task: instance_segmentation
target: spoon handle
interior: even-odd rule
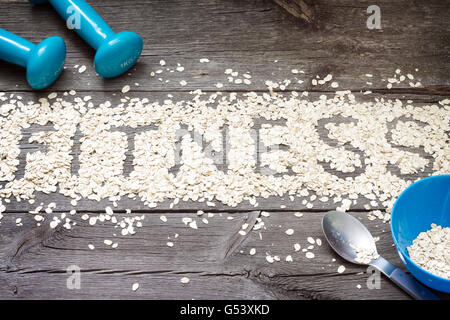
[[[412,277],[407,274],[399,268],[398,268],[380,256],[378,259],[374,260],[371,264],[378,269],[383,273],[391,280],[411,296],[416,299],[421,300],[440,300],[440,298],[427,288]]]
[[[402,288],[415,299],[424,300],[439,300],[441,299],[423,285],[422,285],[416,280],[410,276],[400,269],[396,268],[391,275],[390,279],[400,287]]]

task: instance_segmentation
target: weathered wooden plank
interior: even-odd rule
[[[31,92],[25,81],[25,71],[0,61],[0,91],[20,92],[26,100],[35,100],[51,91],[67,91],[73,89],[93,96],[95,101],[118,100],[112,94],[127,84],[139,83],[129,95],[161,99],[168,93],[183,96],[188,90],[200,88],[205,91],[216,91],[215,83],[223,82],[225,91],[265,90],[264,80],[303,79],[305,83],[290,86],[287,90],[308,90],[317,95],[335,90],[327,86],[312,86],[310,80],[317,75],[333,74],[341,89],[370,90],[383,97],[429,103],[449,96],[450,8],[445,0],[419,1],[378,1],[382,14],[382,31],[366,29],[366,9],[373,2],[344,0],[314,1],[315,23],[308,26],[287,14],[272,1],[231,1],[209,0],[124,2],[119,0],[89,1],[115,30],[136,30],[143,36],[145,44],[143,55],[137,66],[127,75],[107,81],[96,76],[92,67],[93,51],[77,36],[64,28],[64,23],[49,6],[35,7],[19,0],[0,0],[0,26],[36,42],[50,35],[62,35],[68,43],[67,69],[56,84],[42,93]],[[199,230],[188,229],[180,220],[185,216],[194,216],[193,211],[210,208],[203,204],[182,202],[170,212],[169,201],[160,205],[152,215],[142,203],[124,199],[117,209],[130,208],[145,215],[144,227],[133,237],[116,237],[120,243],[116,250],[102,244],[103,240],[119,230],[107,225],[90,226],[77,215],[75,219],[78,223],[73,230],[35,228],[31,215],[23,213],[31,208],[27,202],[9,204],[4,218],[0,227],[0,296],[6,298],[60,298],[247,299],[307,299],[316,298],[343,299],[403,299],[408,297],[383,277],[380,290],[369,290],[365,285],[368,275],[359,267],[348,264],[334,255],[326,244],[314,249],[317,258],[309,260],[291,248],[296,241],[306,246],[306,236],[321,237],[320,220],[324,212],[308,212],[299,220],[290,212],[275,212],[266,221],[270,228],[262,233],[263,241],[255,231],[242,238],[236,233],[249,216],[247,212],[233,213],[234,220],[226,220],[228,208],[217,203],[214,211],[224,211],[222,218],[217,212],[208,225],[200,224]],[[365,221],[375,236],[382,236],[378,246],[381,254],[399,266],[400,262],[393,248],[388,226],[378,221],[367,222],[365,212],[353,213]],[[412,73],[424,84],[425,88],[410,88],[406,83],[390,91],[381,79],[391,77],[398,66],[405,73]],[[284,204],[288,210],[304,209],[299,200],[278,197],[258,200],[260,209],[277,211]],[[74,291],[66,289],[66,267],[78,263],[82,269],[82,289]],[[252,84],[247,86],[227,83],[224,68],[253,73]],[[39,194],[36,202],[58,202],[57,212],[72,210],[67,200],[58,195],[46,196]],[[158,69],[162,58],[172,70],[178,62],[185,67],[184,73],[163,71],[163,82],[149,74]],[[295,262],[268,264],[265,260],[265,252],[283,257],[291,253]],[[77,208],[81,211],[103,210],[107,203],[81,201]],[[173,249],[166,246],[167,237],[181,234]],[[314,210],[334,209],[333,204],[316,202]],[[165,210],[170,222],[163,224],[159,219],[158,210]],[[80,75],[72,66],[85,64],[89,69]],[[191,283],[185,288],[178,281],[183,276],[191,277]],[[374,73],[373,86],[366,84],[366,73]],[[132,293],[130,285],[135,282],[142,284],[139,291]],[[341,263],[347,267],[345,274],[337,274],[336,269]],[[288,226],[296,230],[292,238],[283,233]],[[301,77],[289,73],[294,68],[306,71]],[[250,204],[243,203],[238,210],[256,210]],[[16,227],[14,221],[21,216],[25,222],[23,227]],[[197,60],[205,56],[212,61],[203,65]],[[23,144],[23,150],[35,150],[36,146]],[[248,254],[250,248],[256,248],[257,254],[251,258]],[[413,179],[431,174],[428,168]],[[95,243],[97,250],[89,251],[87,243]],[[181,79],[189,82],[184,88],[178,84]],[[368,99],[374,97],[358,95],[358,99]],[[355,208],[362,210],[362,200]],[[357,284],[363,285],[361,290],[356,289]]]
[[[293,212],[272,212],[270,217],[262,217],[266,228],[259,231],[250,231],[234,249],[227,255],[228,245],[240,229],[243,223],[248,223],[258,212],[216,214],[204,225],[194,213],[166,213],[169,222],[163,223],[159,218],[160,213],[146,213],[142,228],[138,228],[135,236],[121,236],[119,230],[109,223],[98,223],[92,226],[80,219],[80,215],[70,216],[78,223],[71,231],[60,227],[51,231],[46,223],[36,228],[30,214],[8,214],[2,219],[0,242],[0,297],[6,298],[139,298],[162,299],[166,298],[205,299],[271,299],[276,298],[295,299],[403,299],[408,297],[382,276],[380,289],[367,289],[368,275],[365,268],[345,262],[332,251],[325,241],[321,229],[322,212],[305,212],[302,218],[294,216]],[[377,244],[379,253],[396,265],[402,266],[393,246],[388,224],[368,220],[365,213],[353,212],[379,240]],[[70,290],[66,289],[67,269],[71,264],[81,267],[81,290]],[[304,248],[310,244],[306,240],[309,236],[323,239],[323,244],[312,249],[315,259],[307,259],[302,251],[294,252],[293,244],[298,243]],[[199,229],[195,230],[183,225],[182,217],[189,217],[197,220]],[[270,264],[265,259],[266,253],[280,256],[281,261]],[[102,243],[104,239],[110,239],[120,244],[115,250]],[[181,286],[179,279],[184,276],[190,277],[191,281],[186,287]],[[140,282],[140,289],[133,294],[130,286],[135,282]],[[14,220],[21,216],[25,226],[17,227]],[[284,231],[292,227],[296,232],[291,236],[287,236]],[[344,273],[338,274],[337,269],[341,264],[347,268]],[[168,236],[175,243],[174,248],[167,247]],[[286,255],[292,255],[293,262],[284,262]],[[95,250],[88,250],[88,243],[95,244]],[[257,249],[254,256],[248,255],[251,248]],[[114,214],[119,219],[127,214]],[[179,234],[178,239],[173,238],[175,233]],[[17,253],[17,247],[23,248]],[[359,283],[362,287],[357,289]]]
[[[50,34],[60,35],[67,39],[68,51],[67,69],[59,80],[48,90],[118,90],[126,83],[140,83],[140,90],[161,90],[174,91],[198,88],[214,90],[216,82],[224,82],[226,89],[235,90],[263,89],[265,79],[282,80],[294,76],[289,72],[294,67],[306,72],[301,78],[306,83],[291,87],[312,90],[330,90],[329,86],[313,88],[309,80],[317,75],[324,76],[331,72],[342,88],[357,90],[367,87],[365,73],[374,73],[373,88],[385,88],[387,83],[379,81],[393,75],[395,69],[399,67],[406,72],[413,72],[415,68],[420,68],[417,76],[429,92],[444,85],[444,94],[448,94],[449,53],[450,49],[448,11],[445,1],[421,1],[412,6],[403,1],[391,2],[381,2],[383,22],[383,31],[367,30],[365,22],[367,15],[365,8],[373,3],[369,1],[362,2],[356,7],[349,1],[317,1],[315,7],[319,13],[320,21],[319,28],[306,27],[290,17],[272,1],[219,1],[215,0],[193,1],[154,1],[126,3],[115,0],[101,1],[91,1],[93,5],[116,30],[136,30],[142,34],[145,44],[143,56],[138,65],[127,75],[108,81],[97,77],[92,67],[93,51],[73,32],[65,30],[64,25],[50,7],[34,7],[22,2],[13,5],[3,5],[4,17],[12,16],[16,19],[1,19],[0,26],[38,42]],[[22,70],[6,63],[1,63],[0,90],[29,90]],[[250,86],[229,84],[223,72],[227,67],[243,73],[249,71],[253,74],[253,82]],[[159,59],[165,59],[172,70],[179,63],[186,67],[184,72],[162,73],[163,82],[149,76],[152,70],[163,69],[159,65]],[[88,65],[88,71],[82,74],[72,73],[74,65]],[[203,57],[208,57],[212,62],[202,65],[198,60]],[[425,89],[413,90],[405,83],[403,87],[419,94]],[[179,85],[179,80],[186,80],[188,84],[185,88]],[[43,26],[39,28],[29,28],[30,24]]]
[[[198,61],[203,55],[197,55],[174,57],[161,56],[151,57],[144,56],[130,72],[118,78],[107,80],[101,78],[95,74],[91,58],[72,58],[68,60],[65,70],[58,81],[48,88],[44,92],[77,90],[97,92],[101,91],[118,92],[127,84],[133,86],[137,83],[136,91],[152,92],[156,91],[183,92],[199,89],[206,91],[217,91],[216,83],[223,83],[222,90],[231,91],[256,91],[268,89],[264,83],[268,80],[280,82],[284,80],[289,80],[293,83],[287,87],[288,90],[329,92],[336,91],[329,84],[321,86],[313,86],[310,81],[318,75],[322,78],[331,73],[339,84],[339,90],[363,91],[370,90],[375,92],[421,94],[448,96],[450,91],[450,84],[446,79],[448,61],[442,61],[431,65],[427,59],[414,58],[410,65],[405,58],[402,62],[391,62],[378,66],[375,58],[372,65],[368,64],[366,60],[357,60],[337,62],[330,59],[302,58],[295,52],[278,51],[275,53],[265,54],[255,60],[255,52],[235,52],[233,57],[225,58],[220,54],[212,53],[206,56],[212,61],[206,64]],[[0,80],[0,90],[6,92],[24,91],[30,89],[26,83],[24,70],[13,65],[0,62],[2,73]],[[412,72],[422,83],[424,87],[412,88],[405,82],[391,90],[386,89],[386,79],[392,77],[397,67],[407,72]],[[251,85],[230,83],[224,73],[227,67],[239,72],[241,80],[243,74],[248,72],[252,76]],[[85,73],[81,74],[73,67],[85,65],[89,67]],[[175,70],[178,63],[186,69],[182,72],[170,72],[165,69]],[[305,72],[301,75],[294,75],[290,72],[294,67]],[[162,74],[152,77],[150,74],[159,70],[165,70]],[[161,67],[158,62],[163,58],[167,63],[166,67]],[[368,79],[364,74],[374,74],[374,78]],[[336,62],[337,68],[326,67]],[[188,82],[185,86],[180,85],[181,80]],[[419,72],[414,71],[415,67],[419,67]],[[374,85],[365,84],[370,80]],[[423,70],[434,70],[427,73]],[[305,81],[299,84],[298,80]]]
[[[312,6],[306,2],[302,0],[273,0],[288,12],[291,14],[295,17],[299,18],[309,23],[311,23],[314,19],[314,14],[312,8]]]

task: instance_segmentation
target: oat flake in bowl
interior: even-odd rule
[[[424,269],[435,275],[443,278],[450,279],[450,227],[443,228],[435,224],[431,224],[431,229],[425,232],[421,232],[413,242],[413,244],[407,248],[411,260]]]

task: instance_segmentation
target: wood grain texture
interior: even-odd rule
[[[348,298],[365,299],[404,299],[406,295],[382,276],[380,290],[367,288],[368,275],[366,268],[348,263],[337,256],[325,242],[311,251],[317,256],[313,259],[307,259],[302,251],[295,252],[293,245],[298,242],[303,248],[308,247],[307,236],[324,239],[320,223],[323,212],[305,212],[302,218],[295,217],[293,212],[272,212],[269,218],[262,217],[265,222],[266,230],[256,231],[251,231],[245,236],[238,234],[243,223],[250,223],[261,212],[222,213],[210,218],[207,225],[200,222],[195,213],[170,212],[166,214],[168,222],[164,223],[159,219],[160,213],[146,214],[143,227],[133,236],[121,236],[119,231],[107,223],[91,226],[76,215],[77,225],[71,230],[60,228],[52,230],[47,227],[35,228],[30,214],[13,214],[24,219],[24,228],[16,227],[13,216],[7,216],[2,223],[3,231],[0,240],[0,284],[0,296],[7,298],[145,298],[171,299],[175,298],[192,299],[344,299]],[[379,236],[378,249],[382,255],[400,267],[401,263],[393,247],[388,225],[378,221],[369,221],[364,213],[352,212],[369,227],[374,236]],[[67,275],[66,270],[71,264],[81,267],[81,290],[69,290],[66,286]],[[199,230],[194,230],[184,225],[182,217],[189,217],[198,220]],[[266,253],[280,256],[282,261],[269,264],[265,259]],[[103,244],[103,239],[110,239],[120,244],[116,250]],[[186,275],[192,281],[184,288],[178,280]],[[134,293],[130,291],[133,282],[140,282],[140,289]],[[341,264],[347,268],[344,274],[338,274],[336,270]],[[288,237],[284,231],[289,228],[295,229],[294,235]],[[294,261],[289,263],[284,261],[286,255],[292,255]],[[175,247],[170,248],[166,245],[169,236]],[[248,255],[251,248],[257,249],[254,256]],[[95,245],[95,250],[88,250],[89,243]],[[179,234],[178,239],[173,238],[175,233]],[[126,214],[117,214],[118,218]],[[228,220],[229,215],[235,219]],[[363,288],[357,289],[359,283]]]
[[[424,92],[448,94],[449,79],[450,23],[448,17],[450,10],[445,1],[417,1],[412,6],[408,0],[378,2],[382,10],[382,30],[370,30],[366,28],[367,8],[372,2],[367,0],[358,2],[358,7],[351,1],[315,1],[314,5],[317,10],[318,28],[305,25],[292,17],[272,1],[207,0],[199,1],[131,1],[110,0],[90,2],[116,31],[131,30],[140,31],[144,41],[143,55],[136,67],[131,72],[113,80],[104,80],[96,75],[92,66],[94,51],[72,31],[66,30],[64,23],[50,6],[33,6],[25,1],[16,1],[14,5],[4,4],[1,9],[4,17],[13,16],[14,19],[0,19],[0,26],[34,42],[38,42],[50,35],[60,35],[66,40],[68,49],[67,69],[62,76],[48,91],[77,89],[86,91],[117,91],[126,83],[140,83],[140,91],[183,91],[199,88],[216,91],[215,82],[224,82],[226,90],[265,90],[264,80],[283,80],[293,67],[306,71],[303,79],[310,79],[317,75],[324,76],[331,71],[341,88],[358,91],[366,87],[365,73],[374,73],[374,89],[386,89],[386,84],[379,79],[391,77],[398,66],[407,73],[419,67],[419,76],[426,89],[412,90],[406,82],[403,89],[408,93]],[[1,62],[0,67],[8,77],[0,77],[0,90],[30,90],[20,68]],[[171,83],[163,83],[150,76],[150,72],[160,68],[158,62],[163,58],[172,69],[178,62],[185,66],[185,72],[170,75]],[[228,83],[223,72],[226,67],[242,72],[251,71],[255,80],[250,87]],[[330,91],[331,87],[313,88],[308,80],[298,88],[311,90]],[[84,64],[90,68],[82,75],[74,73],[73,66]],[[198,60],[203,57],[210,58],[211,64],[201,64]],[[181,87],[178,82],[183,79],[189,83],[186,87]],[[30,29],[30,25],[42,26]]]
[[[313,22],[314,18],[314,14],[312,8],[312,6],[306,2],[302,0],[274,0],[275,2],[276,3],[286,10],[287,12],[291,14],[295,17],[302,19],[307,22],[309,23]]]
[[[66,70],[53,86],[41,92],[32,92],[25,81],[25,70],[0,61],[0,91],[21,95],[25,101],[36,100],[54,91],[63,92],[74,89],[81,95],[93,95],[94,102],[119,101],[117,93],[124,85],[138,83],[128,95],[162,101],[169,92],[177,98],[186,97],[191,89],[216,92],[215,83],[224,82],[223,91],[266,91],[265,80],[277,81],[295,77],[289,71],[294,68],[306,71],[300,78],[305,83],[289,86],[288,90],[309,90],[311,98],[334,92],[330,86],[312,86],[310,80],[317,75],[322,77],[331,72],[342,89],[352,90],[360,100],[382,97],[389,99],[414,100],[416,104],[434,103],[450,95],[450,8],[446,0],[378,0],[382,16],[382,30],[368,30],[366,9],[373,1],[331,0],[313,1],[314,23],[307,23],[291,15],[272,0],[191,0],[89,1],[116,31],[130,30],[139,32],[144,39],[144,51],[139,63],[128,73],[116,79],[106,80],[96,76],[92,65],[94,52],[74,33],[65,29],[64,23],[50,6],[32,6],[26,0],[0,0],[0,27],[15,33],[37,43],[50,35],[60,35],[66,40],[68,51]],[[370,290],[365,286],[368,276],[365,269],[345,262],[334,254],[326,244],[314,249],[317,258],[311,260],[293,250],[293,243],[307,246],[306,237],[322,237],[320,222],[325,211],[336,208],[333,203],[314,202],[314,210],[306,210],[299,198],[292,202],[286,196],[259,200],[258,210],[271,211],[261,241],[256,231],[243,237],[237,233],[243,223],[252,224],[261,213],[245,202],[233,210],[218,203],[213,209],[199,203],[181,202],[171,210],[169,200],[151,211],[139,201],[124,199],[117,208],[117,216],[125,216],[124,209],[145,215],[144,225],[135,236],[121,237],[118,229],[106,224],[90,226],[76,215],[77,225],[71,230],[36,227],[31,215],[25,212],[31,209],[27,202],[11,202],[0,226],[0,299],[77,298],[159,299],[409,299],[404,293],[382,276],[380,290]],[[392,245],[389,226],[379,221],[368,221],[362,200],[352,213],[363,221],[380,240],[377,245],[380,253],[397,265],[402,265]],[[417,77],[424,84],[423,88],[412,88],[406,83],[389,91],[382,80],[392,76],[397,68],[408,74],[418,67]],[[216,213],[207,226],[199,222],[199,230],[188,229],[181,221],[182,217],[194,217],[198,209],[212,210]],[[82,286],[80,290],[68,290],[66,267],[77,264],[82,269]],[[226,82],[225,68],[253,74],[252,84],[244,86]],[[73,209],[68,200],[59,195],[38,194],[36,202],[57,202],[57,214]],[[167,67],[174,68],[179,62],[186,71],[162,74],[169,84],[149,75],[157,69],[161,59],[167,60]],[[81,212],[101,212],[109,202],[80,201],[77,209]],[[295,262],[266,263],[266,252],[284,258],[291,253]],[[23,173],[24,156],[40,146],[27,144],[23,139],[19,175]],[[119,247],[113,250],[102,243],[105,238],[117,239]],[[422,173],[408,177],[412,180],[432,174],[428,166]],[[180,235],[173,248],[167,247],[166,242],[176,234]],[[74,65],[86,65],[89,70],[79,75]],[[23,131],[25,139],[33,130],[51,130],[49,126]],[[366,73],[374,74],[372,87],[367,84]],[[17,227],[14,220],[20,216],[24,221],[24,227]],[[179,281],[185,275],[192,280],[184,287]],[[292,227],[296,232],[289,238],[283,231]],[[170,220],[165,224],[158,218],[163,212]],[[132,293],[131,284],[140,282],[140,289]],[[304,218],[294,217],[293,211],[304,211]],[[347,266],[343,274],[336,273],[339,265]],[[326,130],[318,128],[321,138],[326,140]],[[369,89],[375,93],[366,97],[361,92]],[[199,58],[209,58],[211,63],[201,64]],[[248,254],[250,248],[257,248],[255,257]],[[189,82],[184,88],[178,84],[181,80]],[[92,251],[86,246],[93,243],[97,249]],[[129,156],[124,167],[131,168]],[[80,152],[76,144],[72,154]]]

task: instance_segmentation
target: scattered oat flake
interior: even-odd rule
[[[285,232],[286,234],[290,236],[294,234],[294,230],[292,229],[287,229]]]
[[[49,224],[51,229],[55,229],[58,225],[59,224],[59,220],[54,220],[49,223],[51,224]],[[69,227],[65,229],[70,229],[70,227]]]
[[[343,273],[345,270],[346,269],[345,266],[341,265],[340,265],[337,270],[338,273]]]
[[[180,282],[183,284],[187,284],[191,281],[190,280],[188,277],[184,277],[180,279]]]
[[[125,85],[122,89],[122,93],[126,93],[130,91],[131,87],[129,85]]]
[[[134,283],[132,286],[132,291],[137,291],[138,290],[140,285],[138,284],[140,283]]]
[[[196,220],[192,221],[189,223],[189,227],[191,227],[193,229],[198,229],[198,227],[196,221],[194,221]]]

